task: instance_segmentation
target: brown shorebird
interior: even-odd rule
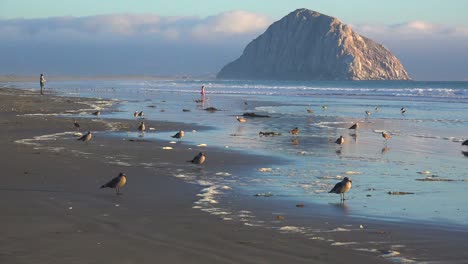
[[[342,201],[346,200],[345,199],[344,193],[350,190],[352,186],[352,181],[347,177],[345,177],[341,182],[337,183],[331,191],[329,191],[329,193],[333,193],[340,194],[341,198]]]
[[[307,113],[313,113],[314,111],[312,109],[308,108],[306,109]]]
[[[134,114],[133,114],[135,118],[137,118],[139,113],[138,111],[135,111]]]
[[[191,163],[199,165],[200,164],[204,163],[206,159],[206,155],[202,152],[201,152],[191,160],[186,162],[191,162]]]
[[[119,173],[119,175],[107,183],[101,186],[100,188],[115,188],[116,190],[116,194],[118,195],[122,194],[120,192],[120,188],[121,188],[126,184],[127,178],[126,180],[126,175],[123,173]]]
[[[142,121],[140,125],[138,127],[138,131],[144,132],[146,129],[144,121]]]
[[[247,119],[242,117],[236,116],[237,121],[242,123],[247,122]]]
[[[144,117],[144,113],[145,112],[141,111],[138,113],[138,117],[143,118]]]
[[[465,140],[462,144],[462,146],[468,146],[468,140]]]
[[[78,131],[80,128],[80,127],[79,123],[75,120],[74,121],[74,126]]]
[[[92,133],[91,135],[90,131],[88,131],[87,134],[84,135],[79,138],[78,137],[78,141],[80,141],[87,142],[91,140],[92,136]]]
[[[297,135],[299,133],[299,129],[300,128],[296,127],[289,132],[293,135]]]
[[[387,143],[387,140],[391,138],[391,135],[388,133],[384,131],[382,132],[382,136],[385,140]]]
[[[366,110],[365,113],[368,117],[369,116],[371,115],[371,112]]]
[[[185,133],[183,130],[180,130],[179,132],[172,136],[170,137],[175,138],[176,138],[180,140],[184,137]]]
[[[91,114],[97,116],[98,116],[102,113],[100,111],[96,111]]]
[[[335,142],[335,143],[340,145],[344,144],[344,140],[345,141],[343,136],[340,136]]]
[[[353,124],[350,128],[349,126],[349,129],[356,130],[359,128],[359,124],[357,123]]]

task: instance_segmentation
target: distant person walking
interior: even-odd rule
[[[43,95],[43,90],[46,80],[43,74],[41,74],[40,77],[40,87],[41,91],[40,89],[40,94]]]
[[[203,98],[205,95],[205,87],[203,84],[201,87],[201,94]]]

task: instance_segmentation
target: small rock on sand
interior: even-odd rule
[[[272,170],[272,168],[261,168],[257,170],[260,172],[271,172]]]

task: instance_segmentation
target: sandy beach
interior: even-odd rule
[[[199,169],[185,162],[196,154],[195,150],[180,149],[168,152],[161,149],[161,142],[139,142],[96,136],[88,145],[73,138],[65,142],[65,149],[35,149],[34,145],[19,144],[14,141],[73,130],[73,119],[55,117],[46,114],[82,109],[83,105],[78,102],[85,99],[45,96],[25,91],[1,89],[0,93],[1,109],[0,118],[2,126],[1,132],[2,177],[0,207],[3,212],[1,216],[0,262],[7,263],[185,263],[347,263],[385,263],[385,259],[375,254],[334,247],[297,234],[283,234],[269,229],[250,227],[238,222],[221,221],[219,217],[191,208],[201,187],[189,184],[168,175],[176,169],[191,167],[196,173]],[[209,171],[218,167],[268,163],[265,157],[248,158],[209,149],[210,161],[202,168]],[[119,154],[134,157],[154,157],[159,161],[157,169],[146,169],[141,166],[121,166],[104,162],[106,156]],[[81,127],[92,127],[94,131],[104,131],[111,127],[124,131],[132,129],[135,124],[124,120],[105,121],[89,119],[79,119]],[[122,189],[123,195],[117,197],[111,189],[97,189],[101,185],[123,171],[128,175],[128,184]],[[149,125],[160,129],[175,130],[183,128],[181,124],[161,122]],[[23,116],[24,114],[40,113],[44,115]]]

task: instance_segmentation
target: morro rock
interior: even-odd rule
[[[288,80],[406,80],[410,79],[402,64],[390,51],[383,46],[354,32],[349,26],[342,23],[336,18],[306,9],[298,9],[273,24],[261,35],[247,45],[241,57],[223,67],[216,78],[231,79],[265,79]]]

